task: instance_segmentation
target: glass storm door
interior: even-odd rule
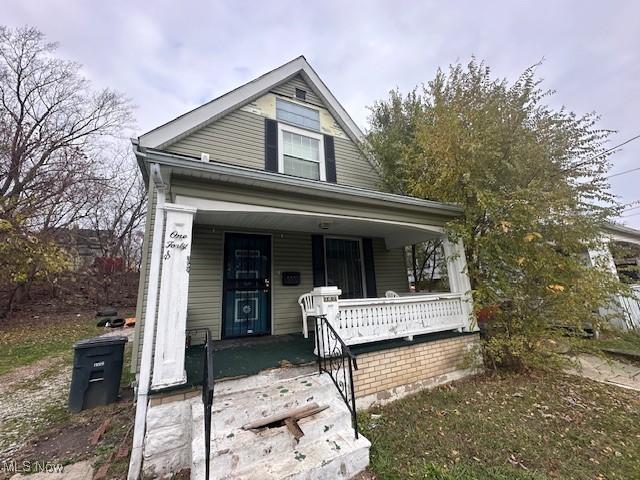
[[[270,236],[233,233],[227,233],[225,237],[225,247],[223,289],[223,306],[222,337],[227,338],[270,334],[271,328],[271,240]]]
[[[341,298],[364,298],[363,279],[363,267],[360,241],[351,239],[337,238],[329,237],[325,239],[327,285],[336,286],[342,290]]]

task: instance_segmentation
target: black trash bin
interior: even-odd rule
[[[75,412],[101,405],[105,405],[117,401],[123,364],[123,358],[124,348],[127,338],[122,336],[109,336],[107,337],[98,337],[77,342],[74,346],[74,358],[72,378],[68,405],[70,411]]]

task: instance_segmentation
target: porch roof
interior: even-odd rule
[[[172,174],[253,187],[259,187],[271,190],[315,196],[325,198],[329,196],[337,201],[341,200],[362,203],[375,207],[393,207],[443,217],[444,222],[462,215],[462,209],[456,205],[344,185],[312,180],[276,173],[216,162],[206,162],[192,157],[141,147],[134,142],[137,158],[144,177],[148,180],[150,164],[156,163]]]
[[[381,219],[313,212],[207,199],[177,195],[176,204],[197,208],[196,223],[235,228],[240,230],[255,229],[271,232],[293,231],[338,236],[377,237],[384,238],[387,248],[400,247],[444,236],[442,227]]]
[[[609,234],[613,240],[625,242],[640,245],[640,230],[629,227],[622,225],[613,223],[607,223],[604,227],[605,232]]]

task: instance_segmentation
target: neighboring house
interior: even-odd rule
[[[440,280],[444,277],[446,272],[443,272],[444,259],[444,255],[441,249],[436,249],[425,262],[422,268],[422,274],[417,274],[421,282],[429,284]],[[415,286],[414,272],[409,247],[405,251],[407,258],[407,275],[410,286]]]
[[[203,378],[193,364],[199,336],[208,335],[215,341],[213,358],[216,381],[212,412],[211,469],[212,478],[350,478],[368,464],[369,443],[351,430],[354,409],[389,400],[418,389],[459,378],[471,372],[461,367],[467,351],[478,340],[462,243],[450,243],[443,234],[444,224],[462,213],[456,206],[382,192],[376,162],[361,152],[363,134],[305,59],[300,57],[133,140],[135,154],[149,190],[149,200],[139,292],[133,367],[138,375],[138,403],[129,478],[138,478],[142,473],[161,476],[189,467],[193,478],[205,478],[204,422],[207,414],[191,386]],[[450,293],[410,295],[403,247],[434,238],[443,238]],[[313,400],[330,408],[299,422],[305,435],[297,444],[282,424],[259,434],[241,429],[242,424],[306,404]],[[315,313],[326,315],[326,321],[313,322]]]
[[[602,313],[613,317],[612,324],[617,327],[626,330],[636,330],[640,331],[640,282],[636,282],[638,283],[630,285],[632,296],[618,296],[609,307],[603,308]],[[604,227],[603,232],[607,243],[616,242],[640,246],[640,231],[626,226],[615,224],[609,224]],[[630,259],[621,262],[615,260],[612,252],[612,248],[607,248],[603,251],[588,251],[589,262],[593,266],[600,264],[607,269],[617,277],[619,277],[618,267],[627,267],[632,260]]]
[[[122,270],[122,257],[103,257],[103,246],[101,242],[101,237],[108,237],[109,231],[71,227],[58,230],[55,236],[56,243],[68,253],[71,259],[73,270],[78,271],[90,267],[96,266],[103,270],[107,264],[112,270]]]

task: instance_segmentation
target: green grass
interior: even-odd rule
[[[491,479],[518,480],[578,479],[623,479],[638,478],[640,467],[640,402],[637,393],[571,376],[556,374],[537,374],[529,376],[512,375],[499,377],[482,376],[460,383],[417,394],[361,415],[360,422],[363,434],[372,441],[371,469],[378,479],[487,480]]]
[[[79,315],[75,314],[64,314],[45,316],[35,319],[20,319],[15,322],[0,324],[0,376],[18,367],[28,365],[48,357],[62,356],[66,360],[71,360],[73,353],[73,344],[79,340],[99,335],[104,333],[104,329],[96,327],[96,321],[94,317],[87,313]]]
[[[640,333],[632,331],[628,332],[612,333],[605,334],[599,339],[593,341],[596,346],[601,349],[612,349],[626,352],[640,356]]]

